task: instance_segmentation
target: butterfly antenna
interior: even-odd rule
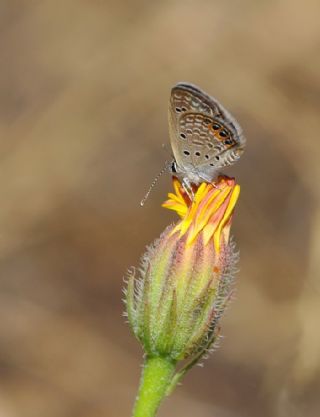
[[[157,183],[159,179],[162,175],[168,168],[170,166],[171,162],[167,161],[166,160],[165,165],[162,169],[157,175],[154,179],[149,188],[147,192],[143,198],[140,203],[141,206],[145,206],[144,205],[150,194],[153,189]]]

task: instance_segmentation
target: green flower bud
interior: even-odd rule
[[[175,383],[188,369],[200,360],[218,338],[220,332],[219,321],[232,295],[233,289],[233,278],[238,257],[233,243],[228,240],[233,210],[239,194],[240,188],[232,178],[220,177],[215,185],[204,183],[197,188],[192,202],[178,181],[174,179],[175,194],[169,194],[169,199],[163,206],[174,210],[180,215],[181,220],[177,225],[168,227],[159,238],[148,248],[142,258],[140,268],[131,270],[128,274],[128,283],[126,293],[127,317],[133,332],[149,357],[165,356],[174,363],[186,359],[190,361],[174,379]]]

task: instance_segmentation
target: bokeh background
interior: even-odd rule
[[[193,369],[175,393],[161,408],[159,416],[244,417],[315,417],[320,415],[320,342],[319,325],[320,303],[320,148],[319,144],[320,52],[319,1],[267,0],[196,1],[2,0],[0,4],[0,190],[0,417],[117,417],[130,415],[139,377],[142,352],[122,317],[122,285],[126,268],[137,263],[143,249],[176,217],[159,206],[172,186],[169,175],[164,175],[143,209],[138,203],[170,154],[167,121],[167,105],[171,85],[183,80],[197,84],[220,100],[239,120],[247,136],[247,149],[241,160],[226,173],[236,176],[243,189],[234,220],[233,232],[241,250],[241,270],[238,276],[238,295],[223,321],[224,339],[219,350],[200,368]]]

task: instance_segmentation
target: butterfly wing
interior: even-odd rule
[[[172,89],[169,108],[169,126],[171,143],[175,159],[180,170],[185,173],[191,172],[198,173],[199,177],[207,181],[211,181],[218,169],[224,166],[232,164],[242,154],[239,150],[243,148],[244,144],[244,139],[242,135],[241,128],[228,112],[214,99],[210,97],[197,87],[186,83],[179,83]]]

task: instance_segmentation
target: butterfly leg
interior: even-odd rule
[[[187,178],[185,178],[182,180],[182,184],[183,188],[191,201],[193,201],[194,195],[194,194],[191,183]]]
[[[208,179],[203,176],[199,174],[198,174],[200,178],[204,180],[204,182],[210,183],[215,189],[219,189],[220,188],[216,185],[215,181],[209,180],[208,182]]]

